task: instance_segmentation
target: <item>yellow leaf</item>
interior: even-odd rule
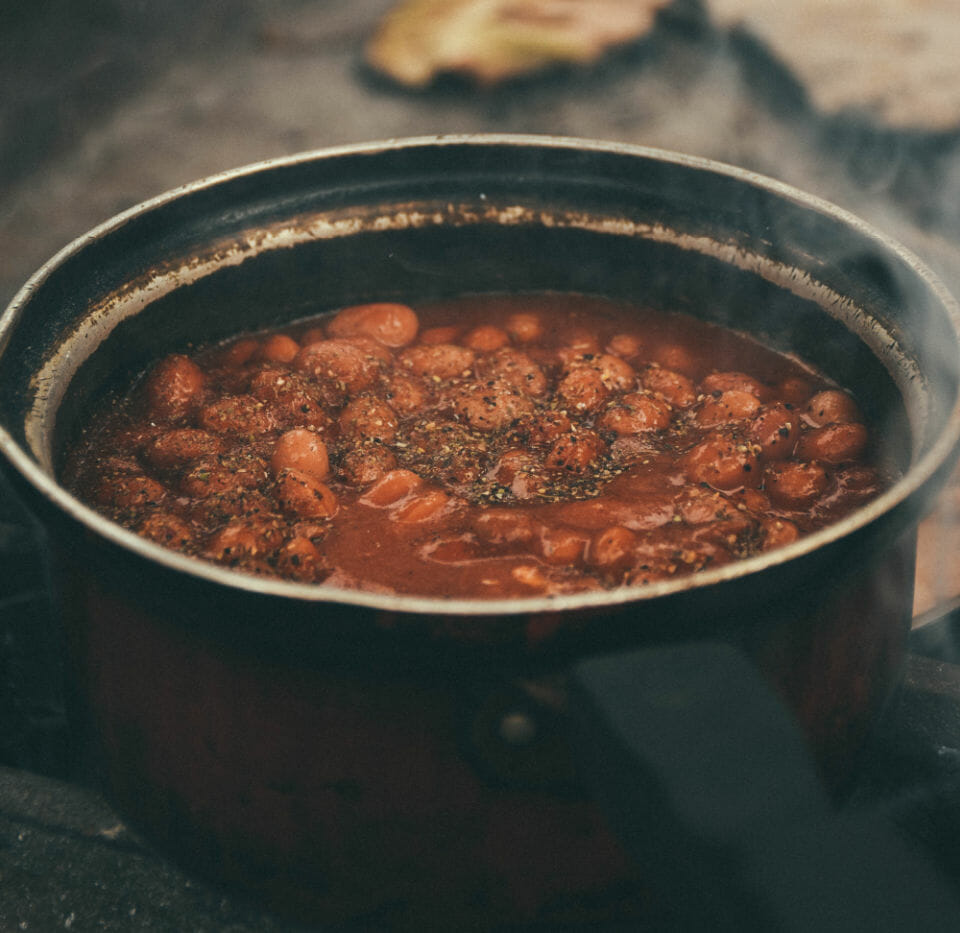
[[[673,0],[405,0],[387,14],[366,46],[366,60],[372,67],[401,84],[415,88],[427,87],[440,74],[460,74],[485,87],[557,64],[586,64],[596,61],[609,49],[635,41],[652,29],[657,13]]]

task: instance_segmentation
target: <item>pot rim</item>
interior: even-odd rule
[[[898,508],[949,467],[960,448],[960,402],[958,398],[939,435],[924,454],[884,493],[844,518],[773,551],[676,579],[595,592],[502,599],[425,597],[416,595],[376,593],[317,584],[305,584],[240,572],[179,553],[152,542],[102,516],[68,492],[0,425],[0,451],[26,482],[48,502],[112,544],[178,572],[229,588],[320,604],[339,603],[395,613],[496,616],[579,610],[639,602],[737,580],[806,556],[868,526],[879,517]],[[916,254],[860,217],[820,197],[764,175],[718,161],[657,148],[618,142],[562,136],[484,133],[408,137],[328,147],[255,162],[198,179],[142,201],[98,225],[67,244],[38,269],[18,291],[0,317],[0,359],[15,324],[35,293],[57,268],[95,242],[116,231],[136,217],[209,188],[265,171],[354,155],[370,155],[407,148],[458,146],[516,146],[591,151],[664,162],[727,177],[824,215],[873,241],[881,251],[897,256],[935,294],[960,341],[960,305],[936,275]]]

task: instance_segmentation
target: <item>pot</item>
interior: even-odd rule
[[[553,138],[483,136],[418,139],[332,149],[258,164],[186,186],[131,209],[69,245],[27,282],[0,320],[0,447],[11,482],[46,525],[56,549],[64,620],[85,711],[95,728],[109,790],[125,816],[189,866],[262,895],[274,906],[326,922],[353,919],[415,928],[558,922],[647,909],[643,880],[580,782],[567,734],[569,671],[582,658],[651,644],[716,639],[742,650],[793,711],[827,786],[840,793],[854,770],[858,751],[898,678],[910,621],[916,524],[952,469],[960,438],[960,311],[932,274],[901,246],[839,209],[774,181],[704,160],[637,147]],[[247,329],[277,326],[323,309],[376,300],[421,300],[467,292],[548,289],[600,293],[691,313],[754,335],[811,362],[852,390],[882,438],[883,458],[903,476],[883,496],[843,520],[782,549],[683,579],[593,594],[497,601],[397,597],[250,577],[165,550],[99,517],[57,484],[58,464],[93,401],[166,352]]]

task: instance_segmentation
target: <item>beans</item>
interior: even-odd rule
[[[154,368],[145,381],[144,388],[148,411],[148,416],[151,420],[174,422],[182,421],[199,406],[206,381],[206,377],[198,365],[183,355],[176,354],[167,357]]]
[[[787,461],[773,463],[768,466],[764,474],[764,486],[773,504],[789,509],[807,508],[812,505],[824,494],[830,483],[829,477],[823,466],[817,463],[804,463]]]
[[[356,335],[342,338],[344,344],[360,351],[373,363],[378,362],[382,365],[392,365],[393,359],[393,351],[385,345],[372,337],[361,335]]]
[[[408,497],[391,512],[391,517],[394,521],[406,524],[418,523],[438,519],[450,503],[450,496],[442,490],[436,489],[429,489],[424,492],[415,494]]]
[[[641,393],[631,393],[620,397],[612,407],[607,409],[598,421],[598,425],[601,429],[612,431],[619,436],[637,434],[647,431],[659,431],[669,427],[671,418],[671,409],[665,402]]]
[[[614,335],[608,343],[606,348],[607,352],[628,361],[636,358],[640,356],[644,349],[644,340],[639,336],[634,334],[624,333]]]
[[[290,363],[295,359],[300,349],[300,345],[292,337],[281,334],[277,334],[269,337],[264,341],[260,354],[263,359],[273,362]]]
[[[399,416],[408,416],[422,411],[428,401],[428,394],[421,382],[403,374],[394,372],[385,381],[384,395],[389,405]]]
[[[691,378],[696,378],[701,366],[691,351],[686,347],[680,344],[663,344],[656,348],[653,354],[653,360],[666,369],[678,372]]]
[[[589,535],[581,530],[557,525],[542,525],[537,534],[537,553],[546,563],[561,566],[576,566],[582,564],[590,539]]]
[[[814,390],[810,380],[799,376],[789,376],[779,382],[776,393],[783,402],[796,408],[805,405]]]
[[[213,534],[208,540],[204,548],[205,555],[220,562],[235,563],[247,557],[255,557],[270,551],[277,546],[282,539],[282,532],[275,522],[237,519]]]
[[[281,472],[277,479],[277,500],[284,512],[306,519],[329,518],[336,514],[338,507],[336,496],[328,486],[306,473],[293,469],[288,469]]]
[[[722,434],[712,434],[702,441],[681,458],[680,464],[687,479],[692,482],[701,482],[722,490],[732,490],[744,486],[759,486],[761,479],[758,457],[750,446],[736,441]]]
[[[637,378],[635,370],[627,363],[617,356],[610,354],[601,354],[589,363],[590,367],[598,370],[605,385],[616,392],[623,392],[636,388]]]
[[[606,445],[596,433],[591,431],[583,431],[565,435],[556,441],[544,459],[544,466],[549,470],[560,470],[579,475],[584,475],[590,472],[606,449]]]
[[[327,329],[330,336],[336,338],[362,336],[370,337],[387,347],[398,348],[412,343],[416,336],[419,328],[419,320],[413,309],[406,305],[395,303],[373,303],[342,309],[328,324]]]
[[[604,382],[601,373],[596,369],[581,367],[574,369],[562,379],[557,389],[557,396],[562,406],[572,414],[581,415],[598,410],[610,397],[611,391]]]
[[[654,366],[642,371],[639,375],[639,383],[646,389],[662,397],[673,406],[683,409],[691,406],[697,401],[697,393],[692,379],[676,371]]]
[[[379,442],[389,444],[395,439],[398,427],[397,415],[387,403],[377,398],[365,396],[361,396],[349,402],[341,412],[338,422],[342,438],[349,440],[375,440]]]
[[[397,445],[398,455],[410,469],[440,484],[453,484],[472,483],[485,473],[488,466],[488,440],[484,433],[477,431],[458,421],[438,418],[420,420],[407,425],[402,446]]]
[[[222,439],[204,430],[189,428],[180,428],[159,435],[144,448],[144,457],[152,465],[160,469],[170,468],[219,453],[223,447]]]
[[[389,471],[397,468],[397,458],[391,449],[376,444],[370,444],[348,450],[342,457],[338,473],[341,480],[352,486],[365,486],[377,482]]]
[[[269,522],[277,522],[280,517],[274,507],[274,503],[268,496],[256,489],[247,488],[237,482],[234,487],[220,494],[210,496],[189,505],[185,516],[196,525],[212,531],[240,517],[250,520]]]
[[[505,330],[514,340],[520,343],[530,343],[540,340],[544,333],[544,327],[538,314],[527,312],[519,312],[509,316],[505,323]]]
[[[158,544],[175,549],[180,550],[187,548],[192,542],[194,538],[194,531],[187,522],[172,513],[160,510],[151,513],[144,518],[137,530],[144,537]]]
[[[221,469],[216,465],[208,463],[202,463],[187,472],[180,478],[179,491],[192,499],[205,499],[211,496],[218,496],[244,488],[238,477],[229,471]]]
[[[762,550],[767,551],[782,547],[799,539],[800,532],[796,524],[786,519],[778,518],[765,518],[761,520]]]
[[[284,370],[266,369],[256,374],[250,381],[250,394],[261,401],[268,402],[267,410],[279,426],[312,428],[321,431],[329,427],[331,420],[326,408],[319,398],[319,389],[311,384],[309,379],[301,374]]]
[[[534,532],[531,520],[527,514],[504,508],[490,508],[480,512],[475,518],[473,526],[479,540],[486,544],[496,546],[511,545],[527,545],[533,540]]]
[[[99,446],[81,455],[79,486],[109,518],[117,518],[145,538],[224,565],[312,584],[325,582],[443,595],[495,596],[557,594],[670,579],[784,546],[861,504],[885,486],[869,459],[870,439],[853,398],[794,362],[780,362],[755,344],[684,319],[572,296],[531,296],[521,299],[471,297],[462,304],[430,304],[419,310],[389,302],[350,306],[312,327],[247,337],[200,351],[193,359],[171,354],[154,367],[128,405],[98,430]],[[378,557],[361,570],[352,558],[376,545]],[[580,305],[601,304],[604,312],[592,318]]]
[[[233,434],[254,435],[267,433],[275,428],[276,424],[275,420],[262,402],[251,395],[226,396],[203,407],[197,416],[198,424],[206,430],[216,434]]]
[[[748,488],[743,488],[726,497],[730,503],[738,508],[742,507],[746,512],[761,515],[771,510],[771,504],[769,499],[760,489]]]
[[[332,391],[332,395],[338,400],[348,394],[360,392],[373,386],[380,371],[380,359],[345,339],[330,339],[309,344],[302,348],[293,362],[294,369],[309,374]]]
[[[863,418],[857,405],[850,396],[840,390],[825,390],[814,395],[809,401],[804,411],[805,420],[816,428],[831,423],[839,423],[862,422]]]
[[[763,408],[754,420],[749,433],[749,440],[760,448],[760,455],[763,460],[784,459],[792,454],[798,434],[799,414],[782,403],[777,402]]]
[[[284,368],[270,367],[265,367],[251,377],[249,388],[250,394],[262,401],[276,401],[284,398],[293,392],[305,393],[309,384],[307,380],[299,374],[291,372]]]
[[[683,521],[692,525],[705,524],[716,520],[725,514],[730,507],[728,500],[716,492],[708,492],[697,487],[692,487],[686,490],[686,495],[677,504],[679,513],[682,517]]]
[[[699,557],[694,558],[694,562],[707,557],[726,562],[745,550],[756,532],[755,522],[749,517],[735,510],[730,510],[713,522],[706,523],[694,529],[691,539],[692,550],[699,551]]]
[[[179,484],[179,491],[186,496],[197,499],[207,499],[214,496],[222,497],[228,494],[238,494],[247,489],[255,488],[266,474],[258,462],[252,462],[246,470],[242,471],[214,462],[200,462],[181,477]]]
[[[506,346],[483,361],[478,362],[477,369],[481,379],[491,379],[505,383],[526,395],[535,398],[543,395],[547,389],[547,379],[539,365],[525,353]]]
[[[304,428],[297,428],[288,431],[279,438],[274,448],[270,463],[271,470],[278,476],[285,470],[297,470],[318,480],[325,480],[329,474],[329,458],[326,444],[316,433]]]
[[[288,427],[294,425],[310,428],[318,432],[323,432],[329,429],[332,423],[330,416],[322,402],[312,397],[309,393],[292,389],[276,400],[275,404],[268,406],[268,412],[279,427]]]
[[[599,339],[595,331],[589,328],[582,327],[574,329],[568,336],[566,343],[558,352],[558,358],[563,365],[567,366],[589,354],[594,355],[601,353],[601,347]]]
[[[416,375],[443,380],[469,376],[475,359],[475,353],[471,349],[451,344],[436,344],[427,346],[421,345],[411,347],[403,351],[400,356],[400,364]]]
[[[250,338],[236,341],[220,352],[218,360],[219,364],[228,368],[235,369],[242,367],[257,355],[261,349],[260,340]]]
[[[276,564],[277,571],[283,576],[302,582],[320,582],[328,573],[322,554],[309,538],[303,537],[294,537],[283,545],[278,554]]]
[[[161,502],[166,496],[166,488],[156,480],[141,474],[130,474],[117,476],[103,476],[96,487],[95,500],[102,505],[124,510],[135,510]]]
[[[534,407],[530,399],[505,382],[494,382],[491,384],[470,386],[461,391],[454,400],[454,410],[457,416],[476,430],[490,433],[515,423],[523,417],[532,414]]]
[[[610,354],[589,352],[572,355],[563,361],[563,367],[566,372],[571,373],[584,369],[597,371],[604,386],[612,392],[621,392],[636,388],[636,373],[630,365],[617,356]]]
[[[831,423],[804,433],[801,437],[797,446],[797,454],[801,459],[822,461],[833,464],[838,464],[858,460],[865,450],[868,440],[868,432],[864,425],[857,423]]]
[[[535,414],[528,423],[526,428],[529,442],[534,445],[550,444],[562,435],[569,433],[572,429],[572,422],[565,412],[548,409]]]
[[[704,393],[711,394],[722,393],[733,391],[749,394],[760,400],[770,397],[770,391],[760,381],[749,375],[739,372],[715,372],[708,375],[702,380],[701,387]]]
[[[622,526],[613,526],[596,534],[590,542],[587,560],[590,564],[607,574],[617,573],[622,574],[631,569],[634,563],[638,537],[636,533]]]
[[[367,492],[360,501],[365,504],[377,507],[386,507],[396,503],[423,487],[423,481],[420,476],[413,472],[405,469],[396,469],[386,473]]]
[[[482,325],[471,330],[463,337],[463,345],[479,352],[490,352],[507,346],[511,340],[509,334],[501,328],[489,325]]]
[[[723,392],[716,398],[708,398],[703,404],[698,413],[697,419],[703,426],[715,426],[751,418],[760,410],[761,404],[755,395],[742,390],[732,389]]]

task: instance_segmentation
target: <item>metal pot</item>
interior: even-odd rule
[[[63,611],[81,689],[99,737],[109,787],[123,812],[166,848],[207,873],[261,892],[274,904],[325,921],[366,916],[413,926],[443,915],[450,926],[568,918],[633,909],[645,897],[636,871],[580,784],[567,739],[567,673],[577,659],[645,644],[713,638],[741,647],[793,710],[829,787],[842,788],[871,724],[897,681],[910,619],[916,524],[952,468],[960,440],[958,306],[920,262],[891,240],[830,204],[744,171],[674,154],[620,145],[550,138],[484,136],[420,139],[327,150],[255,165],[192,184],[133,208],[69,245],[27,283],[0,320],[0,446],[11,481],[47,525],[59,556]],[[886,494],[841,522],[777,551],[688,578],[596,594],[504,601],[394,597],[250,577],[170,552],[104,520],[57,485],[58,462],[94,399],[162,354],[187,345],[361,301],[435,298],[464,292],[547,289],[600,293],[688,312],[750,333],[808,360],[853,390],[882,439],[883,455],[903,476]]]

